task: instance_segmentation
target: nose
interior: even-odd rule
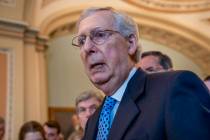
[[[87,53],[91,52],[95,52],[95,51],[94,47],[95,49],[95,44],[93,42],[90,38],[91,37],[87,37],[87,38],[83,47],[82,46],[83,51],[85,51]]]
[[[86,113],[86,118],[89,118],[92,114],[92,112],[88,111]]]
[[[94,113],[89,109],[87,109],[86,112],[86,117],[88,118]]]

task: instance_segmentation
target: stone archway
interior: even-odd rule
[[[136,20],[138,25],[139,25],[141,38],[147,39],[161,44],[177,51],[191,59],[194,62],[201,68],[205,75],[209,74],[210,72],[210,50],[208,47],[210,43],[210,41],[208,38],[185,27],[177,25],[174,23],[160,19],[152,17],[152,18],[148,16],[148,17],[136,13],[130,12],[126,12],[129,14]],[[54,35],[60,33],[66,33],[73,32],[75,28],[75,23],[78,18],[80,13],[81,13],[81,9],[73,12],[69,13],[62,14],[53,18],[54,17],[51,17],[45,20],[41,26],[41,34],[49,36]]]

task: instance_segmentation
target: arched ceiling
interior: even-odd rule
[[[112,6],[115,8],[128,13],[136,20],[140,28],[140,37],[147,39],[163,44],[163,45],[176,50],[183,54],[199,65],[206,75],[210,73],[210,33],[204,29],[205,32],[198,30],[201,28],[194,28],[194,24],[191,29],[189,25],[193,23],[188,21],[189,27],[187,23],[185,26],[185,21],[177,21],[177,17],[185,16],[184,13],[191,16],[195,13],[197,19],[196,26],[201,27],[198,23],[203,22],[201,23],[210,29],[210,13],[210,1],[208,0],[150,0],[123,0],[124,4],[136,7],[134,8],[123,9],[124,5],[121,7],[122,1],[120,1],[120,5],[116,6],[119,0],[114,0],[114,4],[108,6]],[[40,26],[41,30],[41,34],[51,36],[51,37],[59,34],[72,33],[72,29],[74,29],[74,25],[79,16],[80,13],[84,7],[84,4],[82,8],[79,6],[72,11],[61,11],[50,15],[45,18]],[[45,8],[52,3],[59,0],[47,1],[49,0],[45,0]],[[168,12],[172,12],[173,14],[176,12],[180,14],[181,11],[181,15],[175,15],[174,18],[169,15],[168,16]],[[200,11],[204,11],[207,16],[203,17],[201,16],[197,16],[197,12],[202,15]],[[156,15],[158,10],[162,14]],[[167,16],[171,17],[171,19],[167,18]],[[90,8],[90,5],[85,6]],[[146,8],[148,11],[144,12]],[[185,17],[182,18],[185,20]]]
[[[155,10],[163,12],[196,12],[201,11],[210,10],[210,1],[208,0],[123,0],[126,2],[132,5],[139,6],[137,7],[149,9],[151,10]]]
[[[139,24],[140,34],[140,38],[146,39],[155,42],[162,44],[165,46],[175,50],[183,54],[192,60],[193,60],[207,75],[210,70],[210,51],[205,49],[197,42],[193,41],[186,37],[167,30],[144,24]],[[70,33],[71,34],[75,32],[75,24],[73,23],[71,24],[67,24],[58,28],[57,28],[51,32],[50,33],[49,35],[53,38],[53,37],[65,35]]]

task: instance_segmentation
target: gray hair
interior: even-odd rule
[[[102,103],[103,99],[102,93],[101,95],[99,92],[92,90],[88,90],[84,91],[77,97],[75,103],[77,109],[78,104],[83,101],[85,101],[92,98],[96,98],[99,102],[100,103]]]
[[[77,22],[77,29],[78,29],[80,22],[87,17],[95,13],[103,11],[109,11],[113,17],[114,21],[114,26],[118,32],[119,32],[125,37],[130,37],[130,35],[134,35],[136,38],[137,43],[139,38],[139,33],[138,26],[134,20],[130,17],[124,13],[116,11],[116,10],[111,7],[105,7],[103,8],[89,8],[83,11],[78,21]],[[140,53],[139,47],[137,47],[137,50],[133,59],[135,61],[133,62],[138,62]]]

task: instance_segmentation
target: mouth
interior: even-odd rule
[[[90,65],[90,69],[94,69],[97,70],[101,69],[104,65],[104,63],[95,63]]]

